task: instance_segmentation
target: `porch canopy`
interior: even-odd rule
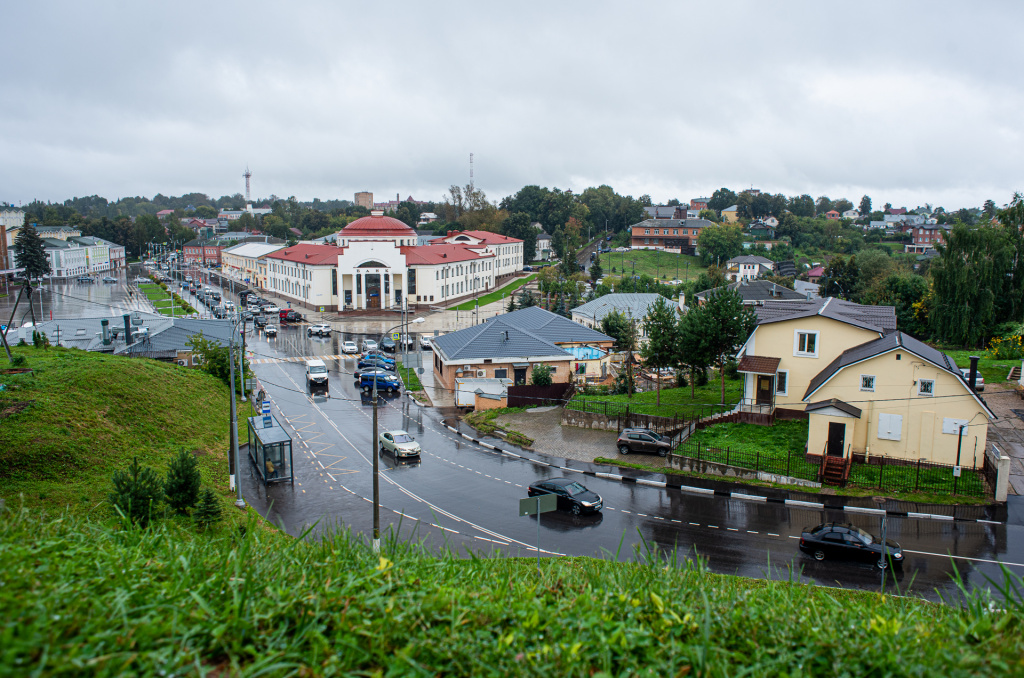
[[[845,417],[860,418],[862,413],[861,409],[838,399],[833,398],[831,399],[808,404],[805,408],[806,412],[811,413]]]
[[[773,357],[757,356],[745,354],[739,361],[737,369],[738,372],[773,376],[777,373],[781,358]]]

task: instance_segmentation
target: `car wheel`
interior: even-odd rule
[[[620,445],[618,449],[619,449],[620,454],[624,455],[628,455],[630,451],[630,448],[626,445]]]
[[[663,448],[661,448],[658,453],[660,457],[666,457],[667,455],[667,450]]]
[[[572,510],[573,515],[580,515],[581,511],[581,508],[579,504],[574,504],[572,507],[571,512]]]
[[[393,387],[389,386],[388,386],[386,390],[388,391],[386,392],[390,394],[394,391]]]
[[[819,549],[819,550],[814,551],[813,556],[815,560],[822,561],[825,559],[825,553],[824,551]]]
[[[366,386],[364,386],[362,390],[363,390],[363,393],[368,393],[370,392],[370,388]]]
[[[875,563],[876,567],[881,570],[885,570],[888,566],[888,562],[883,559],[881,559]]]

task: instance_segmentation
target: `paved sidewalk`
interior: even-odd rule
[[[990,391],[983,395],[986,402],[998,418],[991,423],[989,429],[989,441],[997,446],[1006,454],[1011,457],[1009,494],[1024,495],[1024,417],[1018,415],[1018,412],[1024,414],[1024,402],[1012,390],[1004,389],[1002,384],[989,386]]]
[[[532,448],[539,453],[581,461],[591,462],[598,457],[615,458],[619,456],[615,445],[617,436],[616,432],[573,427],[561,426],[562,407],[539,407],[521,413],[502,415],[495,419],[496,424],[519,432],[535,440]],[[641,455],[642,463],[654,466],[665,466],[665,460],[657,455]]]

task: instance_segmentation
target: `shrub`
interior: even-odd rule
[[[21,367],[25,365],[27,361],[26,357],[20,353],[12,355],[11,363],[12,367]]]
[[[737,380],[740,376],[738,370],[738,364],[736,360],[732,359],[727,362],[725,366],[725,371],[727,379],[732,380]]]
[[[135,457],[127,472],[115,471],[112,477],[113,489],[109,496],[109,502],[134,524],[147,527],[153,515],[153,511],[164,495],[164,490],[156,473],[148,467],[141,467]]]
[[[181,514],[185,514],[190,509],[196,506],[199,499],[201,480],[198,463],[194,455],[182,449],[169,465],[164,486],[167,503],[172,509]]]
[[[198,505],[193,515],[196,524],[199,529],[204,530],[217,525],[222,519],[222,507],[215,494],[211,489],[207,488],[202,491],[200,496]]]
[[[1024,338],[1019,335],[1008,334],[1003,336],[995,337],[991,340],[988,349],[989,358],[1001,360],[1024,358]]]
[[[696,386],[706,386],[709,380],[708,374],[706,369],[698,369],[695,373]]]
[[[684,372],[678,368],[675,374],[676,386],[680,388],[688,386],[689,384]]]
[[[538,364],[540,365],[534,365],[531,377],[531,384],[535,386],[548,386],[552,384],[551,369],[548,365]]]

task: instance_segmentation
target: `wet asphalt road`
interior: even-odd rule
[[[861,514],[803,509],[619,482],[577,474],[576,479],[604,497],[605,509],[599,515],[576,517],[561,512],[540,517],[541,555],[589,555],[632,559],[652,547],[677,558],[702,557],[715,573],[787,579],[878,591],[882,576],[872,565],[815,561],[797,551],[800,529],[831,520],[853,523],[880,534],[880,518]],[[260,486],[249,471],[243,473],[243,492],[258,510],[293,535],[341,524],[367,537],[372,530],[372,404],[353,387],[354,359],[339,357],[342,340],[361,337],[338,333],[327,339],[307,338],[302,327],[284,327],[276,339],[250,338],[251,360],[285,359],[253,366],[273,404],[275,414],[293,435],[296,483]],[[537,480],[571,474],[552,466],[582,467],[580,463],[537,456],[515,458],[463,440],[442,425],[442,414],[431,408],[422,408],[404,396],[382,397],[379,408],[379,431],[402,428],[413,434],[424,449],[420,463],[397,463],[389,456],[380,457],[381,530],[460,553],[498,549],[511,555],[536,556],[537,518],[518,516],[518,500],[526,496],[526,486]],[[907,559],[903,570],[887,574],[886,589],[935,599],[956,597],[952,574],[957,568],[969,588],[990,587],[984,577],[1000,578],[999,560],[1019,575],[1024,574],[1024,552],[1020,540],[1023,527],[1012,525],[888,518],[888,536],[902,543]],[[330,371],[329,397],[319,392],[308,395],[302,362],[286,359],[314,355],[324,357]],[[499,440],[486,440],[506,449],[515,449]]]

